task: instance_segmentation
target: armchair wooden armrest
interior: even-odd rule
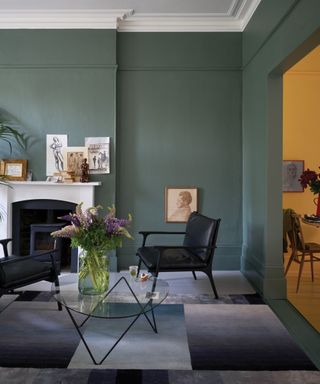
[[[140,232],[138,233],[143,235],[143,239],[142,246],[144,247],[148,236],[151,235],[168,235],[172,234],[175,235],[180,234],[184,234],[187,232],[175,231],[138,231]]]
[[[6,238],[8,239],[0,239],[0,244],[2,245],[5,258],[9,257],[8,256],[8,243],[13,240],[10,238]]]

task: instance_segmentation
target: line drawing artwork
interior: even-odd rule
[[[67,135],[51,134],[47,134],[46,137],[46,176],[53,176],[55,173],[64,171],[64,158],[63,151],[66,146],[67,148]]]

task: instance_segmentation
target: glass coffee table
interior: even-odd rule
[[[138,319],[138,318],[143,315],[155,333],[157,333],[157,327],[155,318],[154,309],[164,301],[168,294],[169,286],[166,281],[152,277],[146,281],[142,281],[130,278],[129,275],[110,274],[110,288],[104,295],[83,295],[79,293],[77,285],[78,274],[67,274],[59,277],[60,287],[56,287],[53,282],[52,288],[52,292],[55,299],[65,307],[92,360],[95,365],[101,365],[108,356]],[[90,348],[84,337],[82,327],[90,318],[113,319],[119,319],[132,318],[132,320],[105,355],[100,361],[96,361]],[[80,314],[84,316],[82,322],[76,321],[75,314]]]

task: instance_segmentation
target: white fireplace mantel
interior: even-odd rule
[[[0,203],[1,209],[5,212],[2,223],[0,221],[0,238],[6,238],[11,237],[12,231],[12,203],[21,201],[39,199],[44,199],[61,200],[75,203],[77,204],[83,202],[83,207],[87,208],[95,205],[94,196],[95,187],[100,186],[102,182],[97,182],[81,183],[77,182],[73,183],[54,183],[42,181],[19,181],[15,182],[10,182],[11,187],[0,184]]]

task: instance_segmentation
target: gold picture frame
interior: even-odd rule
[[[198,211],[198,188],[193,186],[189,187],[175,187],[169,186],[165,188],[165,222],[170,223],[183,223],[187,222],[190,214],[194,211]]]
[[[25,181],[27,178],[27,160],[7,159],[5,159],[1,161],[1,172],[8,180],[17,181]]]

